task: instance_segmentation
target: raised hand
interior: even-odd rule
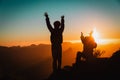
[[[83,32],[81,32],[81,36],[83,36]]]
[[[64,17],[64,15],[60,17],[63,19]]]
[[[92,30],[90,33],[90,36],[92,36],[93,32]]]
[[[48,13],[46,11],[44,14],[45,17],[48,17]]]

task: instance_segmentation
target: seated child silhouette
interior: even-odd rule
[[[88,61],[90,61],[94,59],[93,52],[94,48],[98,47],[97,46],[97,43],[95,42],[93,37],[92,34],[93,32],[90,33],[89,36],[84,36],[82,32],[81,33],[81,38],[80,36],[83,46],[83,50],[82,54],[83,52],[82,57],[83,57]]]

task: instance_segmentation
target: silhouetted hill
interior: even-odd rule
[[[52,61],[51,50],[51,46],[48,44],[41,44],[37,45],[33,44],[29,46],[22,46],[24,47],[18,46],[14,46],[10,47],[0,46],[0,79],[5,78],[5,77],[9,79],[13,79],[14,78],[16,80],[33,80],[34,77],[37,77],[34,79],[38,80],[48,77],[49,75],[52,71],[52,66],[51,68]],[[81,49],[77,46],[80,46],[80,44],[73,44],[68,42],[64,42],[66,43],[63,43],[63,62],[62,67],[64,67],[66,65],[72,65],[72,64],[74,61],[76,54],[77,50]]]
[[[17,46],[8,47],[0,46],[0,80],[3,78],[4,79],[11,80],[15,79],[13,80],[33,80],[33,77],[36,77],[36,79],[37,80],[37,78],[40,79],[41,79],[50,73],[51,66],[47,67],[47,65],[50,65],[52,60],[50,58],[51,54],[50,54],[51,52],[50,45],[43,44],[37,45],[31,44],[33,45],[23,47]],[[47,68],[47,72],[46,70]]]
[[[71,66],[63,66],[65,67],[61,70],[56,72],[57,73],[52,73],[48,78],[47,80],[89,80],[87,79],[92,80],[107,80],[105,79],[109,80],[108,79],[112,80],[117,79],[117,80],[120,79],[119,73],[120,71],[120,50],[119,50],[115,52],[114,52],[112,56],[109,58],[97,58],[94,60],[95,61],[91,63],[86,61],[82,61],[78,63],[75,63]]]
[[[51,80],[51,76],[53,78],[55,78],[55,80],[74,80],[85,79],[89,77],[92,77],[89,79],[94,79],[93,77],[107,76],[108,78],[107,74],[111,75],[115,75],[116,72],[119,72],[119,57],[120,51],[115,52],[110,58],[104,58],[96,59],[97,62],[93,64],[85,63],[87,62],[82,62],[76,65],[75,62],[76,55],[77,51],[82,51],[82,46],[80,43],[76,43],[76,44],[65,42],[67,43],[63,43],[63,49],[62,66],[62,70],[56,73],[57,74],[52,74],[52,61],[51,50],[51,46],[47,44],[43,44],[35,45],[33,44],[29,46],[20,47],[22,46],[16,46],[10,47],[0,46],[0,80],[40,80],[47,79]],[[114,64],[115,63],[117,64]],[[93,75],[95,76],[92,76]]]
[[[10,61],[17,65],[20,65],[22,63],[23,64],[24,62],[24,65],[30,65],[32,63],[33,64],[37,63],[38,60],[41,61],[46,58],[50,57],[50,51],[51,53],[50,45],[45,45],[41,44],[39,45],[34,45],[23,47],[18,46],[10,47],[0,47],[0,59],[4,59],[1,61],[6,61],[8,58],[8,61]]]
[[[119,50],[115,52],[114,52],[111,57],[110,59],[112,64],[120,64],[120,50]]]

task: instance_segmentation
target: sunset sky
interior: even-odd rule
[[[47,28],[45,21],[44,12],[48,12],[52,26],[53,24],[53,22],[57,20],[60,20],[62,15],[66,16],[65,17],[65,29],[63,34],[64,36],[64,41],[79,40],[80,40],[80,34],[81,32],[85,33],[85,35],[95,28],[96,28],[96,30],[99,34],[99,38],[102,39],[119,39],[120,37],[120,0],[1,0],[0,3],[0,45],[10,46],[17,45],[23,45],[31,43],[48,43],[50,42],[49,39],[50,34]]]

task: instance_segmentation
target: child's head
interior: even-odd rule
[[[55,21],[54,23],[54,27],[55,29],[59,29],[61,23],[59,22],[61,21]]]

